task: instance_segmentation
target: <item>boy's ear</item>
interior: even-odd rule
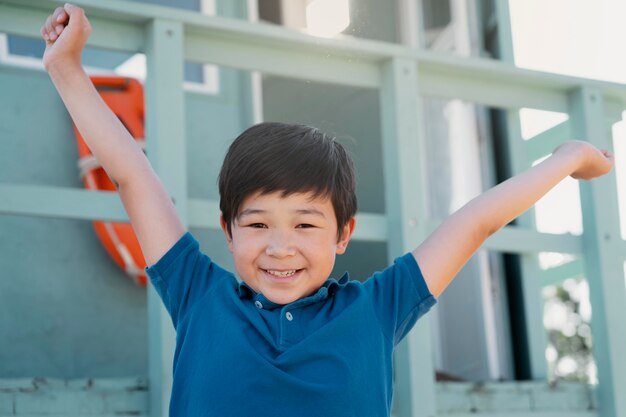
[[[344,226],[339,239],[337,243],[336,250],[336,254],[341,254],[345,253],[350,239],[355,229],[356,223],[356,218],[352,217]]]
[[[220,225],[223,231],[227,241],[229,249],[232,253],[233,250],[232,245],[232,237],[228,230],[227,224],[224,218],[223,214],[220,214]]]

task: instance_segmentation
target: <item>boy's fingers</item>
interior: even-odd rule
[[[65,12],[67,12],[69,16],[72,16],[74,14],[80,14],[84,11],[82,9],[72,4],[68,3],[66,3],[63,8],[64,8]]]
[[[56,21],[59,23],[66,23],[69,16],[65,10],[61,8],[61,10],[56,18]]]
[[[66,27],[71,26],[75,28],[79,33],[83,32],[90,33],[90,25],[86,18],[82,9],[67,2],[63,7],[56,8],[52,14],[48,16],[40,31],[43,38],[50,44],[56,41],[65,29]]]
[[[54,11],[52,15],[54,22],[55,22],[59,21],[57,20],[60,14],[64,12],[64,9],[61,7],[57,7]]]
[[[77,28],[77,30],[86,31],[90,33],[91,28],[88,21],[86,17],[83,9],[67,2],[64,6],[64,9],[68,16],[68,21],[67,25],[73,27]]]
[[[45,29],[47,33],[50,40],[54,41],[58,37],[56,32],[52,24],[53,22],[53,16],[51,15],[46,19],[45,28]]]
[[[42,26],[40,30],[40,32],[44,40],[47,42],[49,41],[49,37],[45,29],[45,26]]]
[[[52,30],[52,24],[51,26],[52,19],[52,15],[49,15],[46,20],[44,25],[45,27],[46,32],[50,33]]]
[[[63,8],[59,7],[54,10],[54,12],[48,18],[46,22],[46,24],[49,35],[52,39],[56,39],[56,38],[60,33],[60,31],[56,28],[58,21],[58,16],[64,11]]]

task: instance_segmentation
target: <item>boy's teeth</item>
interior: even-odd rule
[[[280,277],[287,277],[292,275],[295,274],[296,270],[283,271],[279,271],[267,270],[267,272],[275,276]]]

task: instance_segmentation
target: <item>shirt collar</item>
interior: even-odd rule
[[[329,278],[317,291],[317,292],[309,296],[296,300],[289,304],[289,306],[301,306],[314,303],[319,301],[324,300],[346,286],[350,280],[348,272],[344,272],[340,279]],[[262,293],[257,293],[249,286],[245,282],[241,281],[238,286],[237,291],[240,299],[249,299],[255,302],[260,302],[264,309],[269,310],[285,307],[285,305],[275,303],[266,298]]]

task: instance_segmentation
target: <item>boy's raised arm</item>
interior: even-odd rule
[[[600,151],[589,143],[580,141],[568,141],[556,148],[552,155],[544,161],[528,170],[501,183],[472,200],[444,221],[413,253],[421,269],[429,289],[435,297],[439,296],[474,253],[490,235],[494,233],[531,207],[545,194],[567,176],[579,179],[589,180],[608,173],[613,165],[613,157],[607,150]]]
[[[114,182],[118,184],[119,193],[139,241],[146,261],[150,265],[154,263],[184,234],[185,230],[177,215],[175,208],[166,190],[152,169],[146,157],[117,117],[107,106],[101,98],[81,65],[81,53],[91,31],[91,27],[82,9],[67,3],[63,8],[58,8],[50,15],[41,29],[41,33],[46,42],[46,48],[43,59],[44,65],[77,127],[94,155]]]

